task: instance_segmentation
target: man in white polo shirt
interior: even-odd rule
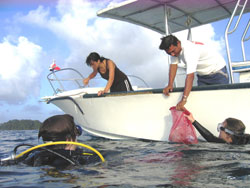
[[[186,102],[192,88],[194,77],[194,73],[197,73],[198,82],[198,86],[204,85],[225,84],[229,84],[229,79],[226,67],[226,63],[223,57],[217,52],[208,47],[202,43],[196,42],[192,42],[187,40],[183,41],[178,40],[175,36],[171,35],[161,38],[162,41],[159,48],[164,51],[169,55],[171,55],[171,62],[169,70],[169,79],[168,86],[163,89],[163,93],[169,97],[169,92],[173,90],[173,85],[177,70],[178,64],[180,63],[184,63],[186,68],[186,75],[185,86],[182,99],[176,106],[177,110],[185,110],[184,106]]]

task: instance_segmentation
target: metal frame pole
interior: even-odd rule
[[[168,8],[166,4],[164,4],[164,10],[165,24],[165,32],[166,36],[170,34],[168,22],[168,18],[170,14],[170,11],[169,13]],[[171,59],[170,61],[170,57],[168,54],[168,62],[169,68],[171,63],[170,64]],[[177,87],[177,83],[176,78],[174,82],[174,87]]]
[[[236,29],[238,26],[238,25],[243,13],[248,0],[245,0],[245,1],[244,5],[240,5],[240,1],[242,0],[238,0],[233,12],[226,28],[225,33],[225,38],[227,54],[229,66],[230,74],[231,83],[234,83],[233,74],[232,64],[229,46],[228,38],[228,34],[232,34]],[[230,32],[229,30],[231,26],[233,19],[235,16],[236,12],[238,9],[238,7],[242,7],[242,9],[235,25],[234,27]]]
[[[250,39],[250,35],[248,38],[245,38],[246,35],[250,25],[250,18],[248,24],[246,27],[246,29],[245,29],[241,39],[241,44],[242,50],[243,60],[246,61],[245,51],[244,42],[248,41]]]

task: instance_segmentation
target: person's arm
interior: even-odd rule
[[[192,113],[189,112],[189,115],[185,114],[184,116],[187,117],[188,121],[189,119],[190,121],[201,135],[205,140],[209,142],[222,143],[226,143],[225,141],[215,136],[209,131],[204,127],[197,121],[194,118],[192,114]]]
[[[93,71],[88,77],[83,80],[83,84],[86,85],[90,82],[88,81],[93,78],[97,75],[98,71],[97,70],[93,70]]]
[[[193,124],[199,133],[209,142],[222,143],[226,143],[225,141],[215,136],[209,131],[198,122],[196,120],[191,124]]]
[[[169,92],[173,90],[174,79],[175,79],[176,74],[178,66],[177,64],[171,64],[169,70],[169,79],[168,86],[163,89],[163,93],[168,96],[169,96]]]
[[[186,43],[182,45],[183,55],[182,53],[182,58],[186,65],[186,75],[185,86],[183,94],[181,101],[177,104],[176,109],[179,110],[185,110],[184,106],[187,102],[187,99],[192,89],[194,77],[196,75],[194,75],[197,70],[197,67],[201,53],[200,55],[200,49],[191,42],[189,41],[186,42]]]
[[[184,105],[187,103],[187,99],[191,91],[193,83],[194,77],[194,73],[190,73],[192,74],[188,74],[187,77],[186,75],[185,86],[183,94],[181,101],[180,100],[176,107],[177,110],[180,110],[184,111],[185,109]]]
[[[106,64],[107,63],[108,64],[109,74],[109,79],[106,85],[105,89],[98,92],[98,96],[103,95],[101,94],[107,93],[110,89],[114,81],[115,71],[115,65],[113,61],[111,60],[107,60]]]

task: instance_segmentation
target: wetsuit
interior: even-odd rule
[[[47,165],[62,169],[68,168],[74,166],[84,165],[97,162],[100,162],[101,160],[97,154],[93,153],[87,154],[83,154],[83,150],[78,148],[74,151],[67,150],[61,149],[55,149],[53,150],[55,153],[44,150],[40,151],[36,151],[30,154],[29,155],[23,162],[28,165],[31,166],[40,166]]]
[[[224,140],[215,136],[205,128],[198,122],[196,120],[192,123],[194,126],[198,131],[205,139],[205,140],[209,142],[222,143],[227,143]],[[244,135],[239,135],[235,136],[237,135],[232,136],[232,140],[233,140],[232,144],[236,144],[240,145],[245,144],[250,144],[250,135],[248,134],[242,134]]]
[[[215,136],[200,124],[196,120],[191,124],[193,124],[200,134],[204,137],[206,141],[210,142],[223,143],[227,143],[224,140],[219,138]]]
[[[121,71],[118,69],[116,65],[115,66],[114,80],[112,85],[110,89],[110,92],[114,92],[127,91],[133,91],[131,84],[129,81],[128,77]],[[100,72],[101,77],[107,80],[109,80],[109,76],[108,61],[110,59],[104,59],[104,58],[100,61],[106,60],[106,72],[103,74],[101,73],[99,69],[98,70],[99,74]]]

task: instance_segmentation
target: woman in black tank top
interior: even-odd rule
[[[108,92],[110,89],[110,92],[130,91],[133,91],[132,87],[129,81],[127,76],[121,71],[118,68],[112,60],[102,57],[97,53],[95,52],[91,52],[93,53],[90,53],[86,60],[87,65],[92,67],[93,71],[88,77],[83,80],[84,85],[87,85],[90,79],[94,78],[98,72],[100,73],[101,77],[107,80],[108,81],[104,90],[102,90],[98,92],[98,96]]]

